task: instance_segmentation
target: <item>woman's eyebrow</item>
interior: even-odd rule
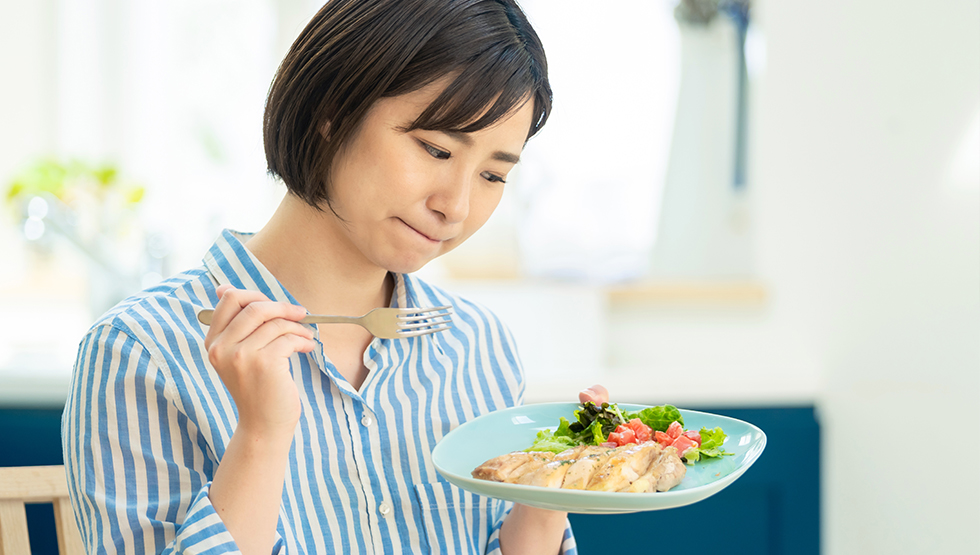
[[[495,160],[517,165],[516,164],[520,161],[520,156],[515,154],[503,151],[497,151],[492,154],[492,158]],[[444,130],[441,132],[460,142],[468,146],[473,146],[473,139],[469,134],[452,130]]]

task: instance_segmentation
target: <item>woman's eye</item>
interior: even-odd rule
[[[444,151],[433,146],[423,142],[422,145],[426,150],[429,154],[435,158],[443,160],[450,158],[451,154],[450,152]]]
[[[485,171],[482,175],[483,178],[491,182],[498,183],[506,183],[506,180],[504,178],[497,175],[486,172]]]

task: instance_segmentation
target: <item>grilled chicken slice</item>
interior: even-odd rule
[[[596,469],[600,467],[609,457],[614,451],[614,449],[592,446],[583,446],[579,457],[568,469],[565,475],[564,480],[561,486],[564,489],[584,490],[589,482]]]
[[[555,456],[555,460],[578,460],[583,454],[586,450],[592,448],[591,446],[580,445],[580,446],[568,449],[559,453]]]
[[[515,483],[525,485],[529,485],[552,488],[560,488],[566,473],[570,466],[574,464],[574,460],[567,459],[550,461],[535,469],[520,476]]]
[[[675,447],[664,448],[651,463],[648,469],[636,480],[622,491],[637,493],[648,493],[656,491],[666,491],[680,483],[686,473],[686,467],[678,456]]]
[[[517,483],[521,477],[540,468],[554,459],[555,454],[550,452],[531,452],[531,457],[522,465],[517,468],[508,476],[503,481],[507,483]]]
[[[658,480],[656,490],[662,492],[667,491],[680,483],[686,474],[686,467],[677,454],[675,447],[667,447],[664,451],[666,455],[661,463],[663,467],[660,476]]]
[[[477,467],[472,473],[475,478],[493,481],[553,488],[600,491],[645,492],[666,491],[679,484],[686,474],[686,468],[673,447],[662,448],[656,441],[615,448],[581,446],[556,454],[548,452],[514,452],[494,458]]]
[[[512,478],[516,479],[526,472],[544,464],[554,458],[554,454],[545,452],[523,452],[519,451],[499,456],[489,460],[474,469],[472,473],[473,478],[499,482],[508,482]]]
[[[649,466],[638,478],[622,491],[634,493],[647,493],[655,491],[659,480],[664,470],[664,466],[662,462],[670,454],[664,449],[660,449],[659,453],[654,457]]]
[[[596,491],[620,491],[626,489],[646,471],[655,457],[659,455],[661,450],[657,442],[647,442],[636,445],[632,445],[616,448],[609,458],[596,470],[586,487],[587,490]]]

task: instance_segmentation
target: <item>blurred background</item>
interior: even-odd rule
[[[615,546],[651,553],[648,539],[619,545],[595,528],[666,529],[672,545],[750,554],[911,554],[980,551],[980,448],[970,435],[980,423],[980,1],[903,1],[643,0],[523,0],[523,5],[547,48],[555,97],[553,120],[529,144],[496,214],[470,242],[420,271],[426,278],[491,306],[514,329],[526,368],[528,402],[567,401],[593,382],[607,385],[614,401],[671,404],[741,417],[765,429],[770,440],[760,461],[732,487],[694,507],[628,516],[573,517],[583,554]],[[59,464],[58,424],[79,339],[94,319],[122,297],[196,264],[222,228],[257,231],[275,208],[285,188],[266,177],[261,135],[263,100],[280,58],[321,3],[308,0],[31,0],[0,0],[0,424],[0,465]],[[37,537],[37,554],[51,548]]]

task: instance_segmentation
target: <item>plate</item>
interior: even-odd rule
[[[459,426],[443,437],[432,451],[432,460],[437,471],[449,482],[472,493],[540,508],[587,514],[614,514],[666,509],[684,506],[700,501],[720,491],[735,481],[759,458],[765,448],[766,436],[758,427],[740,420],[708,413],[681,409],[685,429],[695,429],[721,427],[727,435],[724,448],[735,455],[700,461],[693,466],[688,465],[685,477],[679,485],[666,492],[644,493],[627,493],[569,490],[493,482],[472,478],[471,471],[484,462],[497,456],[529,447],[540,430],[556,428],[561,417],[571,418],[579,403],[543,403],[508,408],[478,417]],[[619,409],[632,411],[641,410],[647,406],[621,403]]]

